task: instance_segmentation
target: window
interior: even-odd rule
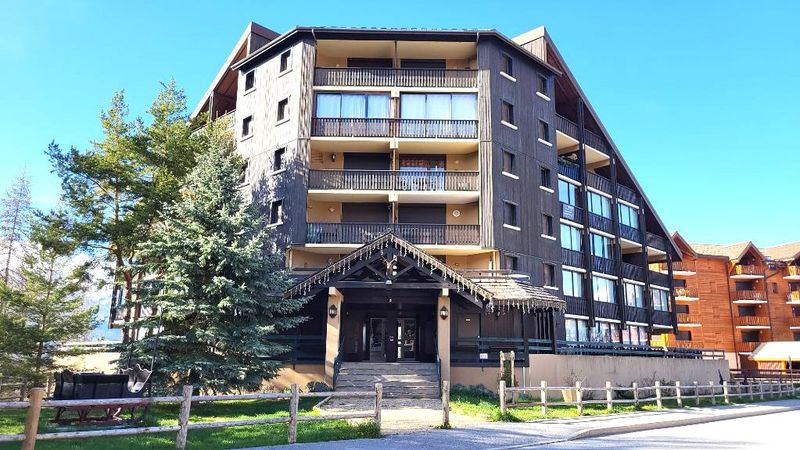
[[[773,295],[778,293],[778,284],[774,282],[770,283]]]
[[[278,224],[282,222],[282,200],[273,200],[270,206],[270,211],[269,224]]]
[[[518,226],[517,217],[517,205],[511,202],[505,201],[504,204],[504,224],[516,227]]]
[[[651,293],[653,301],[653,309],[660,311],[669,311],[669,294],[667,290],[655,289],[651,289]]]
[[[552,188],[551,176],[551,172],[549,168],[541,167],[540,170],[540,186],[550,189]]]
[[[253,120],[252,116],[248,116],[243,119],[242,124],[242,137],[246,137],[251,135],[252,131],[252,120]]]
[[[679,313],[688,314],[689,312],[689,305],[677,304],[676,305],[676,312]]]
[[[742,342],[760,342],[760,332],[756,330],[752,331],[742,331],[741,334],[742,338]]]
[[[515,174],[515,168],[516,170],[515,161],[515,155],[512,153],[507,151],[503,151],[503,172],[510,174]]]
[[[615,292],[614,281],[609,279],[593,276],[592,281],[593,297],[594,301],[600,302],[613,303],[615,300]]]
[[[755,306],[738,306],[738,312],[739,316],[756,316],[756,310]]]
[[[618,206],[619,223],[639,230],[638,214],[638,210],[629,206],[620,203]]]
[[[284,168],[284,157],[286,149],[284,147],[279,149],[275,150],[273,157],[273,167],[272,169],[274,173]]]
[[[603,342],[605,343],[620,342],[619,324],[597,321],[592,331],[591,342]]]
[[[316,96],[316,106],[315,115],[319,118],[385,118],[389,117],[389,95],[385,94],[352,94],[330,93],[318,93]]]
[[[518,270],[518,257],[509,255],[506,255],[504,261],[505,269],[511,270],[515,270],[514,271]]]
[[[502,121],[514,125],[514,109],[513,105],[507,102],[503,101],[502,103],[501,116]]]
[[[277,120],[280,121],[288,119],[289,110],[288,103],[288,98],[282,100],[278,102],[277,116]]]
[[[251,70],[251,71],[246,73],[245,76],[245,91],[249,91],[255,87],[255,70]]]
[[[584,294],[583,287],[583,273],[562,269],[562,287],[565,296],[577,297],[582,298]]]
[[[560,179],[558,181],[558,186],[559,202],[574,206],[578,206],[576,202],[577,186]]]
[[[538,75],[537,76],[537,92],[538,92],[547,96],[548,92],[548,78],[540,74]]]
[[[600,257],[608,259],[612,259],[612,248],[611,239],[606,236],[601,235],[590,232],[591,254],[594,256]]]
[[[556,287],[555,272],[555,265],[548,263],[543,263],[543,278],[544,286],[552,287]]]
[[[508,75],[513,77],[513,59],[508,55],[507,54],[503,54],[503,61],[502,72],[503,72]]]
[[[566,340],[570,342],[585,342],[589,341],[588,324],[587,320],[569,318],[565,320],[566,334]]]
[[[691,331],[685,330],[678,330],[676,333],[676,340],[681,341],[690,341],[692,340],[692,336]]]
[[[589,208],[590,212],[601,216],[607,218],[611,219],[611,208],[610,199],[595,192],[590,191],[588,192]]]
[[[248,181],[247,173],[248,173],[249,162],[248,160],[244,160],[242,168],[239,179],[239,183],[242,184],[246,184]]]
[[[795,317],[800,317],[800,307],[793,306],[792,309],[792,316]]]
[[[633,325],[629,325],[629,326],[622,330],[622,342],[626,344],[637,345],[648,345],[648,338],[647,333],[645,327]]]
[[[561,246],[562,248],[580,252],[582,248],[581,230],[572,226],[564,224],[560,224],[560,230]]]
[[[800,332],[794,332],[793,335],[793,340],[796,341],[800,341]]]
[[[280,59],[280,72],[284,72],[288,70],[290,68],[291,62],[291,50],[289,50],[281,54]]]
[[[553,217],[547,214],[542,214],[542,233],[547,236],[553,236]]]
[[[548,123],[540,119],[538,122],[538,138],[547,142],[550,142],[550,128]]]
[[[625,296],[625,302],[627,306],[643,308],[645,307],[644,300],[644,287],[641,285],[624,282]]]
[[[400,94],[400,116],[404,119],[471,120],[477,120],[477,96],[473,94]],[[386,111],[388,115],[388,95],[383,95],[386,99]]]

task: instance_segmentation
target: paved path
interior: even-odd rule
[[[800,400],[783,400],[763,403],[705,408],[687,408],[680,410],[669,410],[567,419],[553,419],[522,423],[480,423],[450,430],[434,430],[404,434],[393,434],[380,439],[366,439],[279,446],[284,449],[373,449],[377,447],[384,449],[416,448],[433,449],[480,449],[537,448],[564,443],[560,448],[572,448],[577,443],[576,439],[586,439],[604,435],[634,432],[644,430],[731,419],[749,415],[759,415],[796,410],[800,410]]]

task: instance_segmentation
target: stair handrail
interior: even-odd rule
[[[441,367],[441,361],[439,353],[438,344],[438,340],[437,338],[434,342],[436,355],[435,366],[436,366],[438,383],[440,391],[440,395],[441,397],[442,390]]]

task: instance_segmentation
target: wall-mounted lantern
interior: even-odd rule
[[[440,318],[443,320],[446,320],[449,316],[449,312],[446,306],[442,306],[442,307],[439,311]]]
[[[336,317],[338,313],[338,309],[336,305],[335,304],[331,304],[328,310],[328,313],[330,318],[334,318]]]

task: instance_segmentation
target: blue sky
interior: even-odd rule
[[[4,108],[0,108],[0,190],[24,168],[31,174],[35,205],[46,208],[58,202],[59,182],[51,173],[44,151],[49,141],[85,148],[100,132],[98,116],[116,90],[125,88],[133,113],[142,114],[160,87],[159,82],[173,77],[184,87],[193,108],[250,19],[281,33],[296,25],[320,25],[455,28],[494,28],[511,37],[544,23],[666,225],[694,242],[730,242],[751,239],[760,245],[771,245],[799,239],[800,210],[796,198],[800,150],[796,133],[800,124],[800,55],[796,24],[800,9],[794,2],[668,1],[542,1],[466,2],[405,1],[384,9],[385,2],[280,2],[142,1],[133,2],[0,0],[4,18],[0,33],[0,81]]]

